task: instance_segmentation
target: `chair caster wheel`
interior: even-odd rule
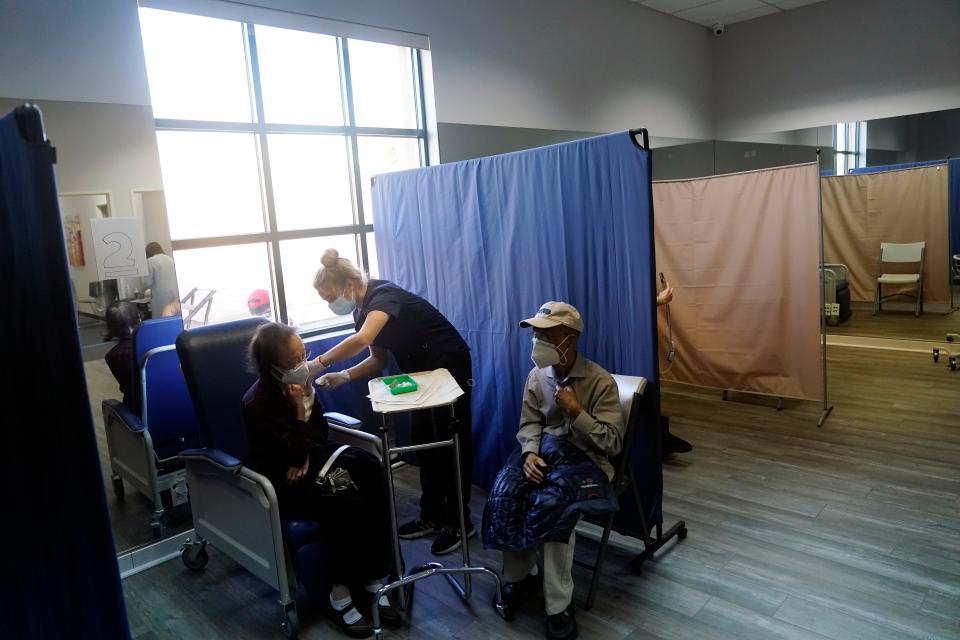
[[[295,610],[292,610],[285,612],[283,621],[281,623],[281,630],[285,638],[292,639],[297,638],[299,633],[300,627],[298,616]]]
[[[677,537],[679,540],[683,540],[687,538],[688,532],[687,528],[685,527],[680,529],[679,529],[677,533]]]
[[[205,548],[201,548],[196,553],[192,553],[189,546],[181,550],[181,560],[186,567],[192,571],[203,571],[208,563],[209,557]]]
[[[933,360],[936,364],[939,360],[940,351],[938,348],[934,348],[933,351]]]
[[[956,358],[952,356],[949,360],[949,367],[951,371],[956,371],[958,367],[958,362]]]
[[[113,489],[117,502],[123,502],[125,495],[125,489],[124,484],[122,478],[118,476],[112,479]]]

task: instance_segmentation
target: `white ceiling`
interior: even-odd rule
[[[824,0],[631,0],[631,1],[666,14],[708,27],[718,23],[727,25],[789,10],[823,1]]]

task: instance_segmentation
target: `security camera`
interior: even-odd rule
[[[725,31],[725,25],[721,23],[717,23],[712,26],[712,31],[714,35],[718,37],[723,35]]]

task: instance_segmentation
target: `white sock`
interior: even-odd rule
[[[352,600],[349,595],[349,591],[342,585],[335,585],[330,595],[330,601],[331,605],[337,612],[341,614],[344,620],[348,624],[353,624],[359,621],[362,617],[360,613],[353,606]],[[342,598],[335,598],[334,593],[340,591],[339,587],[347,592],[347,596]]]
[[[382,582],[376,581],[378,582],[367,583],[365,586],[365,590],[369,593],[374,594],[383,586]],[[384,607],[391,606],[389,601],[386,594],[385,594],[380,597],[378,601],[378,605]]]
[[[537,576],[539,572],[539,566],[535,564],[531,571],[529,573],[530,576]]]

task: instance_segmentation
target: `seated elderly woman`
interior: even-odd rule
[[[368,637],[373,634],[369,617],[373,596],[390,569],[391,543],[389,534],[387,497],[382,468],[375,456],[359,448],[349,447],[337,453],[341,445],[330,441],[323,407],[312,386],[303,343],[292,327],[270,322],[259,327],[250,345],[250,358],[260,377],[243,397],[243,413],[255,469],[270,479],[276,491],[282,519],[309,519],[319,523],[326,548],[326,573],[333,585],[329,597],[329,615],[351,637]],[[381,620],[388,624],[399,624],[400,614],[383,595],[377,604]],[[355,607],[351,588],[359,597]]]

